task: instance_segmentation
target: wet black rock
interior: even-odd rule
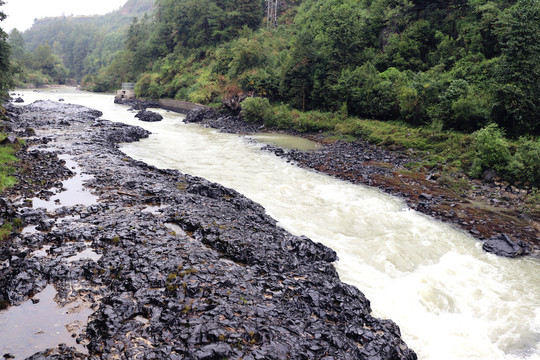
[[[185,123],[198,123],[204,126],[219,129],[224,132],[242,134],[261,132],[264,128],[264,124],[255,124],[246,122],[239,116],[229,116],[213,109],[198,107],[189,112],[184,120]]]
[[[161,106],[159,102],[150,100],[134,99],[124,99],[116,98],[115,96],[114,103],[131,106],[131,110],[144,110],[148,108],[161,108]]]
[[[19,103],[24,103],[24,99],[20,97],[19,97],[13,100],[15,101],[12,102]]]
[[[163,116],[157,113],[151,111],[141,110],[134,116],[142,121],[149,122],[157,122],[162,120]]]
[[[495,254],[500,256],[509,257],[513,258],[519,256],[526,255],[530,252],[530,248],[523,242],[519,240],[514,240],[506,234],[500,234],[490,238],[483,243],[483,249],[487,252]]]
[[[200,123],[206,120],[217,120],[221,115],[215,110],[201,107],[197,107],[188,113],[184,120],[185,123]]]
[[[88,355],[80,353],[73,347],[69,347],[64,344],[61,344],[56,347],[37,353],[25,359],[28,360],[84,360],[88,359]]]

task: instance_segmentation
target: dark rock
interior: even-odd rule
[[[493,169],[490,168],[485,170],[482,175],[482,179],[487,182],[494,182],[498,177],[498,176],[497,172]]]
[[[20,97],[17,98],[13,101],[16,103],[24,103],[24,99]]]
[[[184,120],[185,123],[200,123],[204,121],[205,120],[214,120],[218,119],[221,115],[215,110],[201,107],[198,107],[189,112]]]
[[[222,102],[224,107],[231,111],[234,115],[238,115],[240,113],[241,109],[241,102],[246,99],[249,95],[247,94],[233,94],[235,95],[225,97]]]
[[[204,126],[219,129],[226,132],[243,134],[260,132],[263,126],[265,125],[259,124],[248,123],[238,116],[227,116],[213,109],[207,108],[199,107],[190,111],[183,121],[186,123],[198,123]]]
[[[64,344],[61,344],[56,347],[51,349],[48,349],[42,352],[37,353],[25,359],[28,360],[84,360],[88,359],[88,355],[83,354],[79,352],[73,347],[69,347]]]
[[[0,144],[4,145],[7,144],[13,145],[19,143],[19,140],[15,135],[11,134],[7,137],[1,141],[0,140]]]
[[[526,244],[519,240],[515,241],[506,234],[500,234],[490,238],[483,243],[483,249],[487,252],[506,257],[511,257],[511,258],[528,254],[530,252],[530,248]]]
[[[157,122],[162,120],[163,116],[157,113],[149,111],[143,110],[141,110],[134,116],[140,119],[141,121],[150,122]]]
[[[123,99],[115,97],[114,102],[114,103],[131,106],[132,110],[144,110],[148,108],[161,108],[161,105],[156,101],[147,100],[135,99]]]

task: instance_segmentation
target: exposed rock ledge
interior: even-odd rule
[[[16,305],[51,283],[58,289],[61,303],[79,299],[94,310],[89,324],[76,339],[88,348],[89,355],[63,345],[36,355],[31,359],[223,359],[416,359],[415,353],[401,340],[398,326],[391,321],[372,318],[369,302],[359,290],[340,281],[332,262],[337,258],[334,251],[305,237],[293,236],[278,226],[262,207],[231,189],[174,170],[162,170],[128,158],[116,148],[119,141],[134,141],[148,135],[143,129],[98,119],[99,112],[78,106],[48,102],[35,102],[14,115],[13,128],[23,134],[32,127],[37,135],[27,141],[40,144],[37,150],[21,153],[23,165],[18,175],[23,185],[10,190],[9,197],[37,195],[46,199],[51,194],[48,188],[71,175],[55,154],[68,154],[93,178],[87,184],[100,202],[86,206],[63,207],[52,212],[24,207],[25,202],[0,204],[3,216],[23,218],[24,225],[38,225],[38,231],[32,234],[16,234],[0,248],[0,299]],[[72,262],[65,260],[87,248],[101,256],[98,261],[83,259]],[[33,256],[33,251],[47,249],[44,257]],[[43,181],[32,181],[32,167]],[[40,147],[53,150],[54,154],[43,152]]]

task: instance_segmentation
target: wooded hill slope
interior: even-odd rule
[[[535,184],[540,179],[540,149],[538,137],[540,126],[540,0],[505,1],[499,0],[279,0],[277,26],[267,20],[264,0],[156,0],[153,13],[133,20],[124,34],[93,25],[100,36],[89,36],[71,31],[71,40],[59,37],[51,44],[53,54],[59,55],[69,74],[81,80],[83,88],[95,91],[112,91],[127,81],[137,82],[137,96],[152,98],[166,97],[213,105],[242,94],[253,96],[244,103],[246,120],[266,122],[267,126],[305,131],[334,131],[355,136],[366,136],[369,131],[356,118],[377,119],[386,122],[395,121],[428,129],[434,142],[446,131],[458,131],[465,136],[481,129],[487,145],[481,150],[466,139],[457,147],[485,154],[462,158],[456,155],[452,162],[478,178],[486,168],[495,169],[507,179],[519,179]],[[397,135],[384,142],[410,145]],[[35,46],[34,29],[25,34],[26,41]],[[508,142],[505,135],[517,140]],[[431,148],[422,144],[420,150]]]
[[[145,13],[151,14],[154,6],[154,0],[129,0],[122,8],[106,15],[90,16],[68,16],[37,19],[31,28],[23,33],[15,29],[10,35],[9,40],[13,49],[14,68],[17,74],[16,81],[20,84],[28,83],[37,86],[53,83],[64,84],[69,78],[73,82],[80,82],[81,78],[88,74],[97,73],[112,62],[116,53],[124,47],[127,29],[134,17],[144,16]]]

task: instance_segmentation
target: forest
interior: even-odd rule
[[[540,184],[540,41],[540,1],[536,0],[280,0],[278,17],[269,21],[264,0],[155,0],[130,0],[122,10],[102,17],[84,18],[71,17],[44,19],[22,34],[15,30],[8,37],[15,85],[51,83],[80,84],[86,91],[115,91],[122,82],[136,82],[136,95],[145,98],[174,98],[218,107],[230,98],[249,96],[242,104],[244,120],[264,122],[268,127],[306,132],[324,132],[345,137],[364,137],[375,143],[397,148],[412,148],[429,154],[426,166],[442,166],[447,172],[460,171],[478,179],[486,169],[493,169],[506,180],[519,184]]]

